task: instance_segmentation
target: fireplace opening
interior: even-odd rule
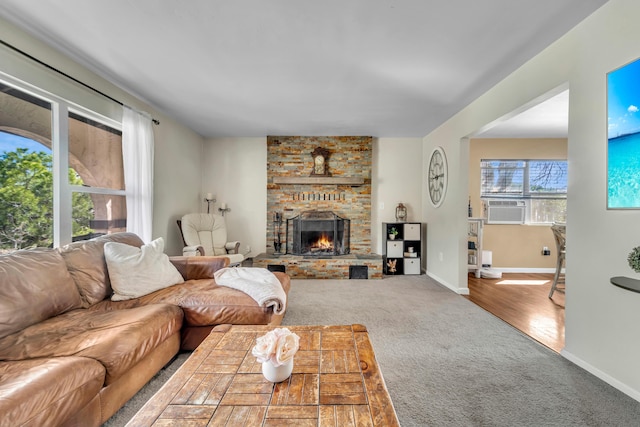
[[[342,218],[330,211],[306,211],[295,217],[287,219],[286,238],[286,253],[295,255],[312,256],[343,255],[349,254],[350,248],[350,220]]]

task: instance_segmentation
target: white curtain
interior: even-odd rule
[[[153,177],[154,143],[152,124],[152,119],[148,114],[139,112],[125,106],[123,110],[122,137],[124,173],[126,192],[127,218],[127,231],[135,233],[146,243],[152,241],[153,197]]]

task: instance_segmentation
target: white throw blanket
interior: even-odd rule
[[[234,267],[220,269],[214,273],[214,277],[217,284],[239,290],[249,295],[262,307],[273,307],[275,315],[284,313],[286,306],[286,295],[278,278],[270,271],[264,268],[250,267]]]

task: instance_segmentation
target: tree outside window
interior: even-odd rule
[[[31,152],[26,148],[16,148],[15,151],[5,152],[0,155],[0,251],[15,250],[38,246],[48,247],[53,245],[53,196],[52,155],[43,151]],[[93,217],[93,203],[87,194],[73,193],[73,235],[77,236],[91,233],[90,223]],[[82,180],[74,170],[69,169],[69,182],[76,185],[82,185]]]

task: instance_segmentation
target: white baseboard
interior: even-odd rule
[[[563,357],[607,383],[635,400],[640,402],[640,391],[632,388],[598,369],[567,351],[563,349],[560,353]]]
[[[468,287],[461,288],[453,286],[441,278],[434,274],[429,272],[430,271],[426,271],[426,275],[430,277],[451,290],[461,295],[469,295],[469,291]]]

